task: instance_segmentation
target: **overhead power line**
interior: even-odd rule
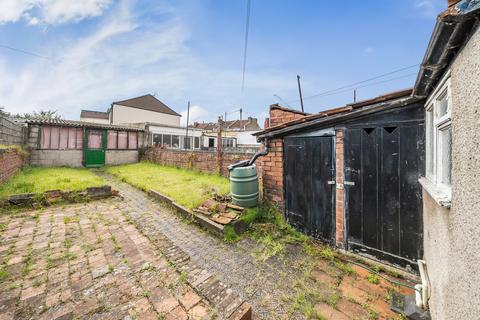
[[[244,91],[245,81],[246,64],[247,58],[248,41],[249,33],[250,16],[251,6],[251,0],[247,0],[246,22],[245,33],[244,46],[243,61],[242,82],[242,84],[241,89],[242,95]]]
[[[328,95],[332,93],[336,94],[338,90],[343,90],[348,88],[348,92],[349,91],[354,88],[362,88],[360,87],[356,87],[360,84],[366,83],[381,78],[397,73],[414,68],[419,66],[419,64],[416,64],[409,66],[398,69],[379,75],[347,85],[325,91],[312,95],[305,97],[303,97],[303,100],[311,99],[316,98],[322,96]],[[297,100],[293,100],[288,103],[300,102],[298,98]],[[391,80],[395,80],[397,79],[393,79]]]
[[[361,86],[357,86],[356,89],[359,89],[376,85],[393,81],[409,77],[418,74],[416,73],[411,73],[406,75],[405,75],[389,79],[371,83]],[[351,88],[347,89],[346,89],[329,93],[328,94],[324,94],[320,96],[316,96],[319,97],[325,97],[329,96],[343,93],[347,92],[351,92]]]
[[[51,60],[51,58],[47,57],[31,52],[16,48],[5,45],[0,44],[0,47],[13,51],[21,53],[32,56],[39,58],[45,59],[47,60]]]

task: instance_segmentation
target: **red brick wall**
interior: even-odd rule
[[[269,141],[269,153],[265,156],[261,158],[262,174],[263,188],[264,196],[277,203],[280,207],[284,206],[283,177],[283,139],[273,139]]]
[[[154,147],[147,150],[142,160],[147,160],[164,165],[196,170],[209,173],[218,173],[216,151],[188,151],[165,149]],[[222,175],[228,176],[228,171],[227,167],[231,164],[243,160],[250,159],[253,155],[253,153],[236,153],[224,152],[222,155]],[[257,160],[256,164],[259,175],[261,172],[261,163]]]
[[[279,125],[288,122],[304,117],[306,115],[299,113],[295,112],[286,110],[271,108],[269,114],[270,122],[269,126],[271,127]]]
[[[336,246],[344,248],[345,238],[344,232],[345,228],[344,214],[345,192],[344,187],[339,187],[344,185],[344,131],[340,129],[339,131],[337,128],[336,133],[336,182],[337,186],[336,191],[336,208],[335,206],[336,214]]]
[[[19,154],[16,149],[0,149],[0,183],[2,183],[9,179],[13,175],[20,169],[23,163],[23,157]]]

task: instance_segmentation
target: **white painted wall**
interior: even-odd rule
[[[254,133],[258,131],[247,131],[245,132],[239,132],[236,137],[237,139],[237,146],[241,147],[242,145],[255,146],[260,146],[260,144],[261,143],[257,142],[256,137],[252,135]]]
[[[80,121],[94,123],[110,124],[110,120],[108,119],[89,118],[87,117],[80,117]]]
[[[113,104],[112,108],[113,110],[113,124],[124,124],[133,123],[150,122],[168,125],[173,126],[180,126],[180,122],[181,116],[178,116],[155,112],[141,109]]]

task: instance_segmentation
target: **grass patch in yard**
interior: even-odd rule
[[[255,254],[255,257],[260,260],[265,261],[274,256],[283,254],[287,245],[295,243],[306,244],[308,240],[307,236],[296,230],[286,222],[282,214],[274,204],[268,201],[264,201],[257,207],[249,209],[238,219],[243,221],[248,225],[250,230],[247,234],[249,235],[260,244],[259,249]]]
[[[86,189],[88,187],[93,187],[105,185],[105,180],[86,169],[82,168],[50,167],[25,167],[0,187],[0,198],[6,198],[14,194],[31,193],[39,193],[51,190],[73,191]]]
[[[214,193],[227,194],[229,191],[229,180],[218,175],[208,174],[195,171],[164,166],[147,162],[140,162],[140,163],[109,167],[105,168],[107,172],[136,187],[145,190],[153,189],[171,198],[176,202],[190,209],[197,207],[201,204]]]

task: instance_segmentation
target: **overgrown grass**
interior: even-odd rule
[[[190,209],[197,207],[201,204],[214,193],[225,194],[229,192],[229,182],[226,178],[216,175],[203,173],[195,171],[169,167],[147,162],[140,162],[140,163],[109,167],[105,168],[107,172],[118,177],[123,181],[145,190],[153,189],[173,199],[178,203]]]
[[[49,167],[25,167],[0,187],[0,198],[5,198],[13,194],[30,193],[39,193],[50,190],[59,190],[70,191],[86,189],[88,187],[105,185],[104,179],[91,172],[87,169],[81,168]]]
[[[244,222],[249,226],[249,230],[246,234],[257,241],[260,245],[260,250],[255,253],[256,258],[264,261],[274,256],[283,254],[287,244],[296,243],[304,244],[308,241],[308,237],[295,229],[286,222],[282,214],[274,204],[268,201],[264,201],[257,207],[248,209],[239,219]],[[232,242],[240,239],[241,237],[236,235],[232,229],[227,231],[224,239],[228,242]]]

